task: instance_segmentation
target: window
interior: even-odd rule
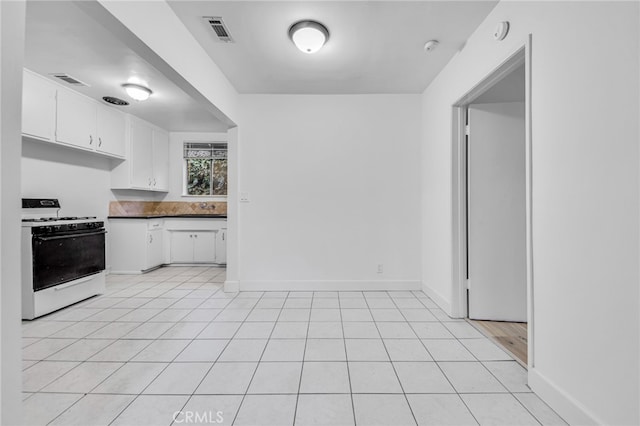
[[[184,143],[184,194],[191,196],[227,196],[227,143]]]

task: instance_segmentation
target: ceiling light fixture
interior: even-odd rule
[[[131,83],[127,83],[122,85],[122,86],[130,97],[137,101],[143,101],[148,99],[153,92],[148,88],[144,86],[136,84]]]
[[[305,20],[294,23],[289,29],[289,36],[298,49],[305,53],[310,54],[317,52],[326,42],[329,38],[329,31],[324,25],[316,21],[306,20]]]

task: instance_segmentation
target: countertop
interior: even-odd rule
[[[125,216],[108,216],[108,219],[144,219],[167,218],[201,218],[222,219],[226,219],[228,215],[224,214],[178,214],[174,215],[147,215]]]

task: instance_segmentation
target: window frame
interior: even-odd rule
[[[187,161],[190,159],[185,157],[185,150],[188,144],[207,144],[218,145],[223,144],[226,146],[227,154],[227,168],[228,166],[228,153],[229,149],[227,140],[183,140],[181,147],[182,169],[182,197],[201,198],[207,198],[215,201],[217,200],[226,201],[228,197],[228,188],[227,191],[227,195],[215,195],[211,194],[205,195],[200,195],[188,194]],[[212,180],[210,184],[210,190],[214,189]],[[211,179],[213,176],[213,163],[210,177]],[[228,168],[227,170],[227,186],[228,184]]]

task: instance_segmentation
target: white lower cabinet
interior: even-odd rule
[[[216,263],[216,240],[215,238],[217,231],[194,231],[181,230],[177,231],[171,231],[171,263]]]
[[[221,264],[226,264],[226,257],[227,247],[226,249],[227,232],[226,223],[225,227],[220,229],[216,235],[216,263]]]
[[[142,219],[126,218],[110,218],[109,223],[109,254],[108,261],[111,273],[131,274],[144,272],[164,264],[226,264],[226,219],[222,218],[163,218]]]
[[[161,228],[155,229],[147,230],[147,239],[146,262],[146,270],[163,264],[163,231]]]
[[[163,223],[162,219],[109,219],[109,261],[111,273],[140,273],[164,264]]]
[[[165,223],[165,229],[169,236],[170,243],[166,255],[170,263],[195,263],[226,264],[226,242],[227,222],[225,218],[166,218]]]

